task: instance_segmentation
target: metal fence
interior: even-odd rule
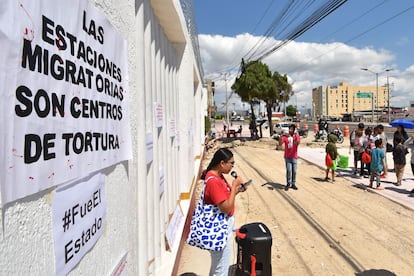
[[[191,39],[194,52],[197,63],[198,68],[203,85],[204,85],[204,73],[202,64],[200,51],[199,46],[198,35],[197,26],[194,14],[193,0],[180,0],[180,3],[182,8],[186,23],[189,34]]]

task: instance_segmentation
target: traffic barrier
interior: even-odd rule
[[[349,135],[349,127],[350,126],[346,125],[344,127],[344,137],[348,137]]]

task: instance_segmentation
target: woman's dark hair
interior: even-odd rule
[[[375,147],[379,148],[378,147],[382,144],[382,139],[381,138],[377,140],[375,140]]]
[[[399,128],[400,126],[401,132],[401,133],[405,133],[406,132],[404,126],[402,125],[398,125]],[[398,130],[397,128],[396,133]]]
[[[371,135],[372,133],[372,128],[371,127],[367,127],[365,130],[365,135]]]
[[[228,149],[226,148],[219,148],[215,153],[207,168],[202,172],[201,179],[203,179],[204,180],[206,175],[208,171],[212,169],[216,166],[222,161],[227,162],[233,157],[233,153]]]

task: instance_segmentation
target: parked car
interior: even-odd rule
[[[263,118],[257,118],[256,121],[256,125],[263,125],[267,120]]]
[[[276,123],[274,126],[273,133],[276,134],[280,135],[284,133],[284,132],[288,132],[289,130],[289,126],[292,124],[288,122],[279,122],[281,123]]]
[[[237,115],[239,116],[233,116],[231,117],[231,121],[244,121],[244,117]]]

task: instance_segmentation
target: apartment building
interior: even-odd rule
[[[366,113],[376,113],[381,110],[382,110],[388,106],[388,92],[386,86],[379,86],[377,91],[377,86],[351,86],[346,82],[341,82],[336,86],[320,86],[312,90],[312,100],[314,111],[314,116],[319,117],[341,117],[345,114]]]

